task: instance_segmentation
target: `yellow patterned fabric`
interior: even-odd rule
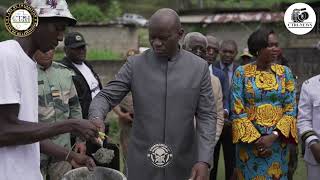
[[[254,95],[254,90],[251,82],[249,81],[246,88],[246,91],[251,94]]]
[[[285,71],[285,70],[284,66],[276,64],[273,64],[271,67],[272,70],[279,76],[280,76],[284,75]]]
[[[244,69],[245,77],[254,77],[256,72],[256,66],[254,65],[249,64],[245,66]]]
[[[236,113],[239,114],[243,113],[244,107],[241,101],[242,100],[236,100],[234,104],[234,108]]]
[[[283,112],[282,108],[268,104],[264,104],[257,107],[255,118],[256,116],[256,123],[262,126],[271,127],[275,125],[281,118],[283,114]]]
[[[240,139],[243,143],[244,142],[250,143],[256,140],[261,136],[260,134],[251,122],[246,118],[241,118],[243,119],[238,119],[233,121],[232,125],[233,139],[233,143],[237,143]]]
[[[282,177],[282,172],[281,167],[279,162],[275,162],[269,167],[268,171],[268,175],[274,178],[275,179],[280,179],[281,175]]]
[[[246,107],[246,112],[248,115],[249,122],[250,121],[252,121],[256,119],[256,113],[257,109],[256,106],[251,106],[247,108]]]
[[[231,95],[231,117],[232,123],[233,141],[236,145],[236,174],[239,179],[252,180],[266,180],[268,179],[287,180],[288,161],[287,163],[288,148],[287,143],[297,141],[296,115],[297,111],[295,89],[293,76],[289,68],[281,65],[273,64],[270,70],[266,71],[258,71],[256,64],[249,64],[238,68],[235,72],[235,76],[233,76]],[[266,158],[261,157],[254,143],[262,136],[269,135],[275,130],[280,131],[280,137],[274,141],[270,148],[270,155]]]
[[[290,136],[294,139],[297,144],[298,142],[297,128],[296,123],[297,121],[295,117],[285,115],[281,120],[277,123],[276,128],[281,131],[282,134],[287,138],[291,137]]]
[[[285,85],[287,90],[291,92],[294,91],[295,85],[294,86],[294,81],[293,80],[289,80]]]
[[[245,163],[246,162],[250,159],[249,158],[247,151],[246,153],[246,149],[242,148],[240,148],[239,152],[240,156],[240,160]]]
[[[265,128],[276,128],[281,127],[285,134],[295,127],[290,125],[289,121],[284,122],[288,117],[296,118],[296,111],[297,109],[295,99],[295,85],[293,76],[290,70],[286,67],[281,65],[275,64],[271,65],[271,71],[258,71],[256,64],[248,64],[237,69],[233,78],[231,102],[231,118],[235,121],[239,121],[239,119],[247,119],[242,124],[241,127],[249,122],[253,124],[253,128],[249,128],[248,131],[254,131],[251,129],[256,128],[260,134],[270,133],[270,130]],[[296,137],[297,134],[289,136],[285,135],[285,137]],[[242,123],[237,122],[234,124],[238,125]],[[233,132],[237,134],[242,134],[238,132]],[[286,128],[282,127],[286,124]],[[294,128],[292,132],[296,131]],[[233,130],[237,131],[239,130],[235,129]],[[269,132],[264,132],[268,130]]]
[[[256,76],[256,86],[260,89],[268,91],[269,90],[277,90],[278,88],[278,84],[274,75],[275,74],[273,74],[269,72],[258,72]]]

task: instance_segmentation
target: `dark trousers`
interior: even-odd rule
[[[214,157],[213,168],[210,173],[210,180],[216,180],[217,178],[218,164],[219,160],[220,150],[221,145],[222,145],[224,157],[225,167],[225,180],[230,180],[231,176],[232,178],[234,168],[235,166],[235,147],[233,143],[232,142],[232,126],[230,125],[225,125],[223,129],[222,133],[219,140],[216,145],[214,152]]]

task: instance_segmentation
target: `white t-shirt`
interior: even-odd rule
[[[20,104],[20,108],[18,117],[20,120],[32,122],[38,122],[38,103],[37,72],[36,63],[30,58],[25,53],[17,41],[13,40],[7,40],[9,41],[0,42],[0,81],[1,85],[0,90],[0,105],[9,104]],[[39,143],[32,143],[34,144],[4,147],[0,148],[0,180],[42,180],[42,176],[40,170],[40,152]]]
[[[92,99],[98,94],[100,90],[98,81],[97,80],[94,75],[90,69],[86,64],[83,63],[81,64],[82,65],[73,63],[74,66],[79,70],[86,80],[88,85],[89,85],[91,92]]]

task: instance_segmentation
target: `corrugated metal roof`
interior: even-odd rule
[[[181,23],[199,23],[204,21],[209,15],[186,15],[184,16],[180,16],[180,19]]]
[[[192,15],[180,16],[180,19],[181,23],[203,23],[207,24],[216,23],[230,23],[235,22],[233,23],[246,22],[261,22],[265,23],[274,22],[281,22],[283,21],[284,13],[282,12],[242,12],[240,13],[223,13],[208,15]]]

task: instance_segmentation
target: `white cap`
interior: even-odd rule
[[[68,5],[65,0],[25,0],[25,4],[26,3],[33,7],[37,13],[38,17],[60,17],[69,19],[70,25],[75,25],[77,21],[76,20],[72,15],[68,8]]]

